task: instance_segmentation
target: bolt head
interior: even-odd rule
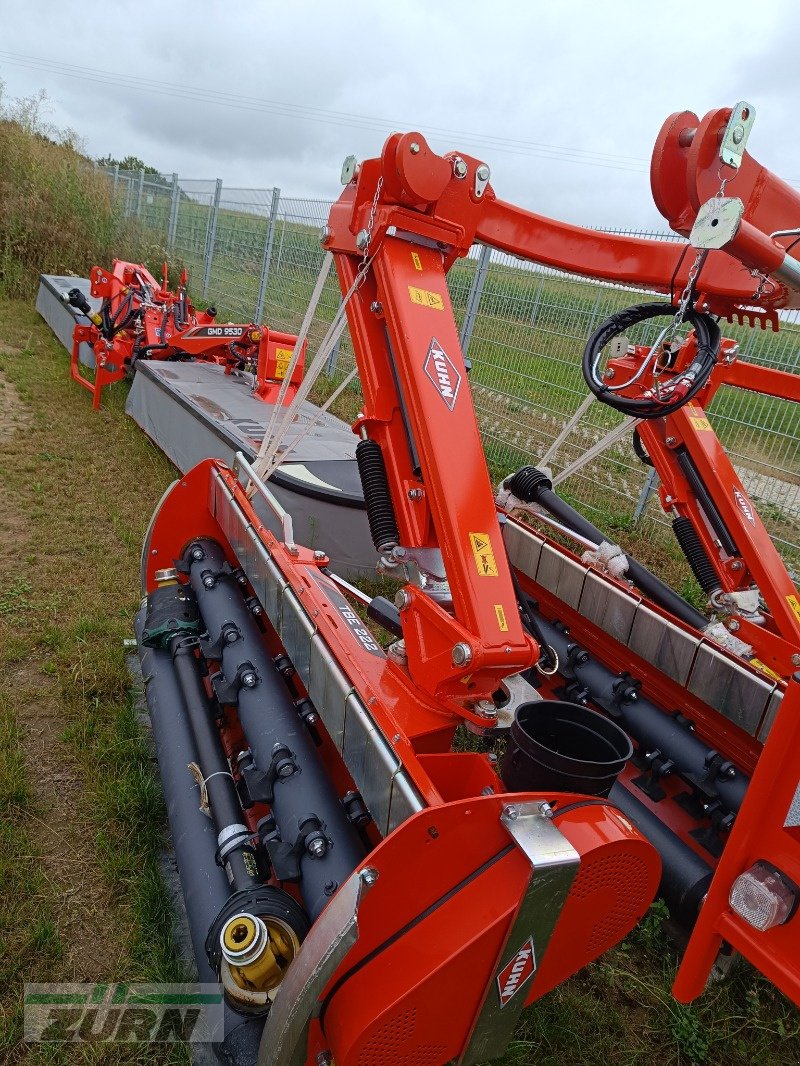
[[[675,444],[675,437],[673,436],[667,436],[665,442],[668,446],[671,446]]]
[[[490,176],[490,168],[485,163],[479,165],[476,171],[476,176],[482,181],[487,181]]]
[[[395,596],[395,605],[400,612],[408,608],[411,602],[411,596],[406,590],[400,589]]]
[[[235,630],[229,630],[226,634],[225,639],[227,643],[231,644],[237,641],[239,637],[239,633]]]
[[[740,623],[735,619],[731,619],[728,623],[728,628],[730,632],[737,632],[740,627]]]
[[[791,660],[792,665],[796,667],[800,667],[800,653],[796,653],[792,655]]]
[[[315,725],[319,720],[319,715],[315,712],[309,712],[305,717],[305,721],[310,725]]]
[[[383,307],[380,301],[376,300],[371,302],[370,306],[370,310],[375,314],[379,314],[383,311]]]
[[[732,137],[733,143],[737,145],[741,143],[744,137],[744,129],[742,125],[737,125],[732,132]]]
[[[360,878],[365,885],[369,887],[373,886],[378,881],[379,873],[375,868],[367,867],[360,872]]]
[[[419,154],[420,150],[420,145],[416,142],[412,142],[409,146],[409,152],[413,155]]]
[[[326,552],[319,550],[314,550],[314,558],[317,560],[322,560],[326,558]]]
[[[519,811],[517,807],[513,805],[507,805],[504,809],[503,813],[508,820],[516,820],[519,816]]]
[[[193,561],[198,561],[202,560],[206,556],[204,551],[201,547],[197,546],[192,549],[191,553],[191,557]]]
[[[319,239],[321,244],[325,243],[332,237],[332,230],[328,225],[324,225],[326,226],[321,227],[319,233]]]
[[[257,677],[255,673],[251,671],[246,671],[241,678],[241,682],[244,687],[253,688],[257,683]]]
[[[369,241],[369,231],[366,229],[361,229],[356,236],[356,246],[362,251],[367,245]]]
[[[458,179],[462,179],[466,177],[468,170],[467,164],[464,159],[460,157],[456,157],[453,161],[453,174]]]
[[[215,578],[211,575],[206,575],[203,579],[203,586],[208,589],[213,588],[215,584]]]
[[[312,857],[319,858],[323,856],[327,850],[325,841],[321,838],[317,837],[309,841],[307,845],[307,849],[312,856]]]
[[[732,778],[736,776],[736,769],[731,766],[726,771],[726,775],[728,778]]]
[[[452,649],[452,659],[453,665],[459,667],[468,665],[471,661],[473,656],[472,650],[469,645],[464,642],[457,642]]]

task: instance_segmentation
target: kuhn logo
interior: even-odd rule
[[[497,977],[500,1004],[501,1008],[505,1007],[518,990],[532,977],[536,969],[535,949],[532,936],[499,973]]]
[[[461,376],[437,340],[433,338],[430,345],[424,365],[425,372],[434,385],[450,411],[454,409],[461,383]]]
[[[753,525],[755,525],[755,519],[752,507],[746,496],[735,487],[733,491],[734,498],[737,505],[747,520]]]

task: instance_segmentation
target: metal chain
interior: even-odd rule
[[[383,184],[383,177],[381,176],[378,180],[369,215],[366,230],[364,231],[365,237],[363,248],[363,253],[360,265],[354,281],[354,288],[359,288],[365,277],[372,259],[370,255],[370,249],[375,218],[378,203]]]

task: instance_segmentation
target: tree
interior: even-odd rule
[[[138,171],[143,170],[147,174],[156,175],[162,178],[164,177],[157,168],[147,165],[140,159],[133,155],[128,155],[120,160],[113,158],[110,154],[97,160],[97,165],[104,167],[113,167],[118,165],[120,170]]]

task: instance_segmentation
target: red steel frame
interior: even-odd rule
[[[382,446],[402,545],[408,549],[441,549],[453,595],[452,614],[410,584],[401,617],[408,658],[407,671],[391,658],[370,654],[336,609],[322,560],[306,549],[282,546],[259,522],[241,485],[222,465],[209,460],[184,477],[159,510],[147,557],[146,588],[153,589],[156,569],[173,564],[190,538],[220,535],[208,508],[208,476],[218,471],[394,749],[423,799],[441,810],[469,795],[478,812],[480,785],[492,771],[484,757],[449,754],[455,728],[460,720],[482,721],[476,702],[495,691],[502,679],[535,663],[539,650],[522,629],[446,285],[445,271],[478,240],[567,271],[646,286],[677,296],[688,280],[686,250],[667,243],[614,237],[556,223],[498,201],[490,186],[477,183],[478,159],[434,155],[419,133],[391,136],[381,158],[365,161],[332,210],[325,245],[334,253],[343,294],[361,277],[346,310],[364,391],[364,408],[355,428]],[[785,827],[789,801],[797,789],[800,716],[797,682],[793,680],[760,759],[754,742],[712,717],[705,735],[719,735],[746,768],[755,762],[755,774],[688,950],[675,991],[685,999],[699,994],[723,936],[756,962],[786,992],[800,1001],[796,963],[800,925],[796,919],[764,937],[750,931],[729,912],[726,900],[731,881],[757,857],[773,862],[800,882],[800,848],[795,827]],[[719,127],[730,111],[697,126],[691,149],[682,148],[677,134],[657,148],[654,191],[666,173],[670,189],[686,184],[699,189],[715,170]],[[703,272],[703,308],[733,316],[751,305],[754,285],[749,266],[771,267],[766,257],[746,264],[722,251],[709,253]],[[788,208],[800,212],[800,197],[762,169],[742,168],[738,193],[746,195],[749,224],[765,234],[786,226]],[[778,282],[761,298],[762,320],[777,324],[776,308],[800,305],[799,290]],[[683,691],[652,669],[644,684],[666,691],[664,706],[676,705]],[[421,945],[401,942],[390,973],[404,977]],[[695,458],[706,477],[722,457],[701,438]],[[614,666],[613,644],[597,633],[591,651]],[[451,653],[456,642],[468,645],[470,660],[457,666]],[[443,1019],[462,1007],[455,998],[435,1006]],[[381,921],[407,900],[389,895]],[[377,934],[365,920],[364,951]],[[331,1025],[367,1024],[353,1015]],[[747,560],[758,583],[770,578]],[[508,889],[499,879],[492,885],[501,900]],[[734,524],[739,521],[726,503],[723,516]],[[678,421],[686,440],[698,440]],[[733,363],[730,381],[744,371]],[[775,611],[777,626],[789,620]],[[475,860],[480,835],[473,834]]]
[[[225,367],[227,374],[243,362],[252,368],[256,381],[255,396],[267,403],[276,403],[297,339],[296,335],[270,329],[264,324],[218,322],[214,314],[196,310],[186,292],[187,274],[183,271],[178,292],[169,290],[166,262],[162,281],[158,282],[145,266],[114,259],[111,272],[95,265],[90,273],[91,295],[107,300],[111,313],[115,313],[130,294],[140,314],[135,324],[106,340],[97,324],[75,324],[70,365],[71,378],[93,393],[93,409],[99,409],[103,387],[127,376],[136,352],[145,348],[148,358],[160,360],[189,358],[216,363]],[[302,381],[307,344],[305,341],[281,403],[288,406]],[[80,369],[80,346],[85,343],[92,347],[96,363],[94,380],[84,377]],[[186,320],[179,322],[176,314],[179,307],[185,308]]]

